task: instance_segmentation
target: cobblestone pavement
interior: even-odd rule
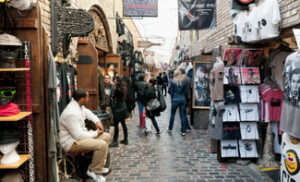
[[[157,118],[158,124],[162,132],[161,136],[157,136],[153,133],[145,136],[144,131],[138,127],[139,122],[137,106],[131,121],[127,122],[129,133],[129,145],[125,146],[120,144],[118,148],[110,148],[111,154],[111,162],[112,172],[106,178],[107,181],[130,182],[140,181],[163,182],[249,182],[260,181],[265,182],[272,181],[270,178],[251,167],[255,165],[243,166],[233,163],[219,163],[216,154],[209,153],[210,147],[210,140],[207,136],[205,130],[197,130],[195,129],[184,137],[179,134],[180,122],[178,112],[175,118],[175,123],[173,133],[169,134],[167,130],[170,114],[170,99],[168,96],[167,100],[168,108]],[[120,132],[119,140],[123,140],[121,125]],[[113,134],[113,127],[110,132]]]

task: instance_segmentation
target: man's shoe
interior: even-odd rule
[[[182,136],[186,136],[186,134],[185,133],[181,133]]]
[[[103,168],[102,171],[101,175],[102,174],[106,174],[110,172],[110,169],[108,168]]]
[[[98,174],[94,172],[90,171],[90,169],[87,170],[87,175],[92,178],[95,182],[104,182],[107,180],[100,174]]]
[[[118,147],[119,145],[120,144],[116,141],[114,141],[108,145],[110,146],[108,147]]]
[[[160,135],[161,133],[161,131],[159,131],[155,133],[157,134],[155,135]]]
[[[127,145],[128,145],[128,140],[123,140],[119,142],[122,144]]]

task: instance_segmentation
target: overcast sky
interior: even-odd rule
[[[178,10],[177,6],[178,0],[158,0],[158,17],[154,18],[145,17],[141,19],[133,19],[140,32],[143,37],[148,37],[148,40],[154,43],[159,42],[159,43],[163,42],[162,46],[154,46],[151,48],[155,53],[160,61],[161,58],[163,62],[168,63],[170,58],[172,49],[174,45],[176,39],[178,28]]]

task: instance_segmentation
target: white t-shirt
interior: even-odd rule
[[[247,16],[247,12],[246,11],[242,11],[238,13],[234,19],[234,32],[236,37],[240,37],[238,39],[242,41],[243,42],[245,42],[246,41],[244,29],[246,21]]]
[[[261,9],[260,13],[257,14],[259,19],[259,26],[261,39],[266,39],[273,38],[279,36],[279,24],[281,20],[279,5],[278,0],[265,0],[261,5]]]
[[[253,42],[257,41],[261,39],[260,36],[259,27],[258,23],[259,19],[258,15],[260,14],[261,7],[254,7],[247,17],[245,30],[246,34],[246,42]]]

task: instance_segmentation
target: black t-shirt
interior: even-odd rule
[[[240,123],[238,122],[224,122],[223,124],[223,128],[222,139],[227,139],[225,140],[232,139],[241,139],[240,127]]]
[[[224,99],[226,104],[235,103],[240,103],[241,101],[239,89],[237,86],[234,86],[224,85]]]

